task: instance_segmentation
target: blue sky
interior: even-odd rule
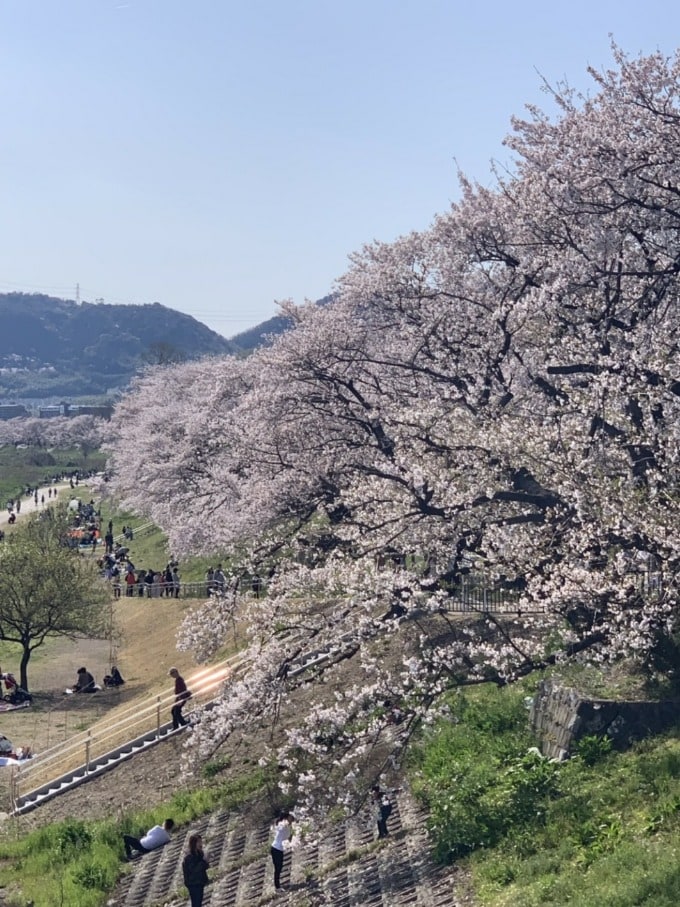
[[[0,229],[0,292],[19,290],[75,298],[77,283],[83,300],[117,303],[158,302],[192,315],[228,337],[277,313],[275,300],[320,298],[347,268],[347,256],[375,238],[386,241],[427,226],[457,198],[457,165],[469,176],[489,184],[491,159],[507,160],[502,144],[513,114],[522,114],[526,103],[549,105],[540,77],[589,89],[588,64],[601,69],[611,65],[610,34],[627,53],[674,52],[680,40],[680,4],[671,0],[578,0],[561,4],[528,0],[478,3],[463,0],[105,0],[0,0],[0,187],[3,214]]]

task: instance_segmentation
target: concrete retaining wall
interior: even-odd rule
[[[530,723],[540,742],[541,750],[546,757],[561,760],[568,758],[573,752],[575,742],[585,736],[609,737],[616,749],[625,749],[634,741],[664,731],[680,721],[680,702],[671,700],[655,701],[622,701],[587,698],[573,689],[561,686],[551,681],[542,681],[533,701],[530,712]]]

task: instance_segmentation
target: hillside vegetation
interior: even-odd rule
[[[680,895],[680,879],[672,859],[680,823],[680,740],[675,732],[643,742],[624,754],[610,752],[607,740],[585,739],[576,758],[559,766],[542,759],[532,748],[525,701],[534,685],[526,682],[513,688],[475,690],[448,696],[444,718],[416,734],[417,745],[397,783],[409,785],[427,808],[433,854],[444,864],[468,867],[474,881],[474,902],[480,907],[541,907],[564,903],[580,907],[672,907]],[[256,770],[253,755],[262,749],[262,730],[244,730],[237,757],[229,747],[216,754],[200,784],[171,801],[165,792],[175,787],[145,784],[142,799],[138,772],[131,782],[117,772],[82,787],[70,808],[62,809],[59,798],[31,815],[29,825],[49,826],[1,845],[0,884],[23,894],[15,903],[23,906],[29,896],[36,906],[53,907],[56,892],[65,892],[65,905],[98,907],[106,903],[121,871],[120,835],[152,823],[171,812],[183,822],[232,803],[244,806],[267,778]],[[164,619],[159,624],[157,608],[122,599],[117,606],[121,635],[115,656],[129,681],[129,694],[144,696],[167,685],[166,667],[169,659],[188,666],[187,655],[172,654],[177,626],[190,605],[172,600],[160,602]],[[39,660],[42,681],[68,681],[78,649],[64,659],[55,640],[50,653]],[[161,564],[168,555],[165,538],[157,530],[133,542],[134,558]],[[115,803],[125,805],[123,815],[103,820],[102,806],[109,802],[105,786],[113,784]],[[130,513],[104,508],[103,518],[116,526],[136,522]],[[300,712],[306,701],[292,691],[290,703],[282,703],[284,727],[286,710]],[[18,712],[5,717],[18,728],[36,717]],[[351,684],[352,670],[335,678]],[[52,704],[50,721],[55,728],[59,724]],[[7,647],[2,659],[13,655]]]
[[[16,398],[99,395],[110,389],[126,385],[132,376],[147,363],[186,360],[235,352],[235,347],[230,342],[192,317],[155,303],[143,305],[120,305],[80,303],[39,294],[8,293],[0,295],[0,396]]]
[[[612,752],[607,739],[583,738],[576,757],[560,765],[547,761],[532,749],[523,699],[528,689],[490,690],[451,700],[453,721],[445,720],[425,734],[411,768],[413,782],[431,811],[430,823],[436,854],[446,862],[463,859],[471,868],[477,902],[485,907],[562,907],[675,907],[680,901],[680,876],[677,841],[680,830],[680,733],[677,728],[668,734],[643,741],[624,754]]]
[[[328,671],[340,658],[352,663],[352,689],[332,704],[319,682],[317,712],[303,718],[278,755],[299,803],[318,816],[338,803],[357,804],[390,764],[402,761],[416,726],[431,719],[449,689],[488,682],[503,686],[557,663],[633,659],[650,679],[680,680],[678,455],[680,415],[678,280],[680,206],[673,176],[679,165],[680,57],[632,59],[614,48],[614,68],[594,77],[594,95],[585,102],[561,85],[552,112],[515,120],[509,141],[517,166],[490,189],[463,182],[462,198],[424,231],[360,250],[327,306],[281,306],[294,327],[248,357],[186,363],[146,373],[114,410],[110,426],[111,482],[125,504],[163,527],[176,553],[226,552],[232,568],[226,595],[200,611],[182,641],[201,657],[210,657],[237,615],[248,625],[253,667],[246,684],[230,684],[215,720],[200,727],[200,750],[217,746],[237,728],[274,720],[281,683],[291,667],[327,656]],[[454,615],[470,603],[480,611],[476,624],[465,627]],[[266,579],[266,608],[244,577]],[[402,659],[385,660],[381,648],[399,638]],[[401,717],[399,733],[392,732],[395,709]],[[423,630],[437,623],[437,636]]]

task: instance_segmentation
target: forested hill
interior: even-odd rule
[[[8,293],[0,295],[0,398],[42,397],[98,395],[125,384],[145,364],[238,352],[240,348],[192,317],[156,303],[141,305],[120,305],[80,303],[39,294]]]

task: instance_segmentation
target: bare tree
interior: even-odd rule
[[[169,342],[163,341],[153,341],[147,348],[143,354],[144,363],[148,365],[171,365],[180,363],[186,361],[186,355],[178,348]]]

